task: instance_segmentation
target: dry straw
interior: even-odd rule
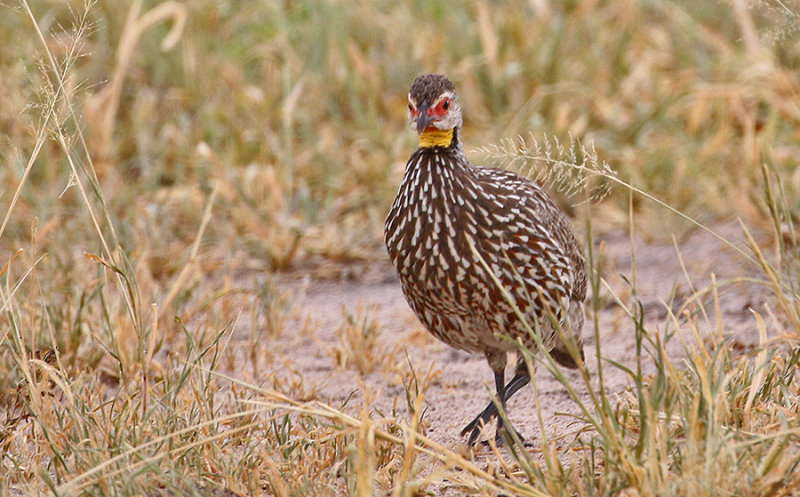
[[[604,161],[599,158],[593,143],[586,145],[579,140],[571,136],[567,145],[562,144],[558,138],[544,134],[539,139],[531,132],[527,138],[520,135],[515,139],[504,139],[497,143],[475,149],[475,153],[486,157],[504,167],[511,169],[540,184],[548,186],[567,196],[585,195],[588,201],[600,201],[610,193],[611,185],[610,180],[618,178],[616,172]]]

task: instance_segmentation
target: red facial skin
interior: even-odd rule
[[[444,98],[437,102],[436,107],[430,108],[424,104],[419,108],[415,108],[413,104],[409,103],[409,111],[413,120],[417,121],[418,124],[423,121],[420,119],[422,110],[424,109],[426,118],[424,121],[432,122],[443,118],[448,112],[450,104],[450,98]],[[438,129],[433,126],[426,126],[423,131],[430,131]]]

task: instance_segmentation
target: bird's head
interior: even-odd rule
[[[408,95],[409,123],[412,129],[416,130],[420,137],[427,133],[442,131],[449,131],[452,138],[452,129],[462,126],[462,113],[453,82],[439,74],[427,74],[418,76],[413,82]]]

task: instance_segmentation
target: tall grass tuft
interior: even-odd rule
[[[0,495],[421,495],[443,493],[482,495],[790,495],[798,492],[800,318],[797,245],[800,94],[796,4],[672,2],[395,2],[107,2],[22,0],[0,8],[0,339]],[[744,355],[721,336],[704,341],[705,318],[690,305],[722,290],[722,283],[699,289],[657,326],[645,322],[640,302],[613,294],[590,248],[598,370],[581,370],[585,396],[546,358],[524,353],[560,378],[573,401],[573,432],[539,440],[539,452],[516,444],[477,455],[442,445],[425,435],[425,392],[436,370],[405,385],[405,409],[379,415],[370,405],[335,407],[322,402],[297,371],[290,397],[261,385],[272,373],[272,341],[286,336],[292,302],[276,285],[275,273],[323,258],[339,263],[374,259],[383,220],[414,138],[403,127],[407,86],[417,73],[442,70],[457,81],[466,112],[465,143],[511,161],[557,169],[555,188],[605,199],[600,208],[584,202],[587,220],[610,211],[611,229],[633,227],[656,238],[669,227],[713,230],[717,217],[739,216],[750,245],[740,250],[772,297],[747,322],[759,335],[758,347]],[[342,316],[337,354],[345,366],[369,372],[354,352],[388,354],[376,342],[382,323],[366,313]],[[597,316],[609,302],[624,310],[626,327],[637,337],[633,365],[609,362],[603,353]],[[620,368],[630,379],[630,389],[616,396],[602,388],[606,368]],[[682,339],[685,359],[670,357],[665,346]],[[769,244],[756,243],[758,231],[772,234]],[[251,337],[242,341],[239,329],[250,324]]]

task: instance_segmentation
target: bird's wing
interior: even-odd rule
[[[489,203],[482,209],[478,208],[478,212],[488,212],[486,226],[497,226],[496,232],[489,229],[481,231],[483,253],[492,259],[498,270],[506,271],[507,276],[504,282],[514,294],[515,300],[532,300],[536,303],[530,311],[536,313],[540,312],[542,301],[546,302],[558,314],[565,304],[564,298],[583,301],[585,294],[585,280],[582,257],[569,222],[543,189],[528,180],[508,171],[490,168],[474,168],[476,178],[488,194],[483,201]]]

